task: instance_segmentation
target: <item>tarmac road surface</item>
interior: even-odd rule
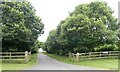
[[[42,53],[39,53],[38,56],[38,64],[30,68],[26,69],[27,70],[103,70],[101,69],[95,68],[83,66],[79,66],[65,63],[58,61]]]

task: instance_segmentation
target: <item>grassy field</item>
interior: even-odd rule
[[[30,62],[29,60],[28,64],[21,63],[9,62],[11,61],[7,62],[3,62],[2,65],[2,70],[20,70],[31,67],[32,66],[36,64],[37,64],[38,60],[37,62],[37,54],[32,54],[31,57]],[[0,67],[1,67],[1,66],[0,65]]]
[[[47,54],[46,52],[47,55],[59,61],[71,64],[83,66],[87,66],[97,68],[106,69],[113,70],[117,70],[118,68],[118,59],[103,59],[95,60],[83,61],[79,62],[81,61],[78,62],[72,61],[66,56],[61,56],[53,54]]]

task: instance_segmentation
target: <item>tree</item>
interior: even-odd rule
[[[117,40],[118,41],[116,34],[117,34],[116,30],[117,31],[119,27],[119,25],[116,18],[112,16],[113,12],[111,8],[104,2],[92,2],[88,4],[82,4],[77,6],[74,11],[70,13],[70,14],[65,20],[61,21],[56,30],[54,34],[50,33],[48,37],[48,41],[47,41],[49,45],[47,46],[51,48],[51,50],[58,50],[64,54],[67,52],[68,54],[69,50],[71,52],[86,52],[95,51],[94,48],[95,48],[102,45],[107,44],[117,44]],[[56,51],[52,53],[56,53],[58,51]],[[54,38],[51,38],[51,34],[52,34],[52,37]],[[53,44],[49,43],[52,42]],[[56,48],[53,47],[56,46]],[[112,45],[111,47],[113,47]],[[51,41],[52,40],[54,41]],[[56,44],[57,43],[59,44]]]
[[[37,42],[34,42],[33,46],[31,48],[32,53],[34,53],[38,52],[39,48],[43,48],[43,42],[41,42],[38,40],[35,41]]]
[[[56,39],[56,30],[51,30],[49,33],[49,35],[45,43],[47,46],[47,51],[50,53],[55,53],[57,50],[57,46],[59,46],[55,44],[57,44]]]
[[[30,2],[2,2],[1,6],[3,11],[2,18],[2,28],[3,36],[2,40],[3,44],[2,42],[3,51],[23,51],[30,50],[30,49],[34,43],[37,39],[38,36],[42,34],[43,34],[43,28],[44,26],[39,17],[35,15],[35,10],[33,6],[32,6]]]

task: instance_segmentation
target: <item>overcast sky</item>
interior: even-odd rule
[[[39,17],[43,20],[42,21],[44,24],[45,25],[44,30],[45,31],[43,35],[42,35],[37,39],[43,42],[46,40],[50,30],[52,30],[56,28],[60,22],[60,21],[65,19],[69,14],[69,12],[73,11],[77,5],[85,3],[88,3],[96,0],[29,0],[32,4],[36,10],[36,15],[41,16]],[[113,11],[114,9],[114,16],[118,17],[118,1],[120,1],[120,0],[103,0],[101,1],[106,1],[108,4],[112,9]],[[100,1],[102,0],[98,0]]]

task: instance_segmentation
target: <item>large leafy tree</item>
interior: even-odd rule
[[[76,17],[76,19],[74,18],[70,21],[73,21],[74,19],[74,23],[72,23],[72,25],[76,25],[77,24],[77,28],[76,30],[80,29],[79,28],[79,27],[82,29],[78,31],[81,31],[79,34],[82,33],[78,38],[82,37],[80,38],[84,40],[78,41],[82,43],[79,43],[80,46],[83,42],[83,45],[87,46],[87,48],[94,48],[94,47],[105,43],[110,44],[112,44],[116,42],[117,41],[116,32],[118,30],[119,26],[117,22],[117,20],[113,15],[112,17],[113,12],[111,8],[108,6],[107,5],[105,2],[92,2],[89,4],[83,4],[76,7],[74,11],[70,14],[71,17]],[[73,26],[73,28],[76,27],[76,26]],[[80,17],[83,19],[78,18]],[[77,19],[78,21],[76,21]],[[77,23],[75,22],[79,22]],[[79,25],[83,25],[81,26]]]
[[[74,11],[70,13],[69,17],[68,17],[59,24],[57,29],[56,30],[56,34],[52,36],[57,38],[52,43],[56,42],[59,43],[60,46],[58,46],[59,49],[57,50],[62,50],[64,54],[64,52],[85,52],[94,51],[94,48],[100,46],[100,45],[109,44],[117,44],[118,40],[117,37],[117,33],[119,36],[119,33],[117,31],[119,27],[119,23],[118,25],[117,20],[113,15],[112,17],[113,12],[111,8],[104,2],[92,2],[88,4],[82,4],[77,6]],[[56,45],[58,44],[50,44],[50,46]],[[52,48],[51,46],[52,50],[55,50]]]
[[[58,47],[57,43],[56,39],[57,41],[56,36],[56,30],[51,30],[48,37],[46,42],[44,43],[47,44],[47,48],[48,52],[52,53],[56,53],[54,52],[58,51],[57,47],[58,49],[57,45]]]
[[[3,36],[2,40],[3,44],[2,42],[3,51],[21,51],[30,50],[31,47],[37,39],[37,37],[43,33],[43,28],[44,26],[39,17],[35,15],[35,10],[33,6],[32,6],[30,2],[2,2],[1,6],[2,8],[3,13],[2,14],[2,31]]]

